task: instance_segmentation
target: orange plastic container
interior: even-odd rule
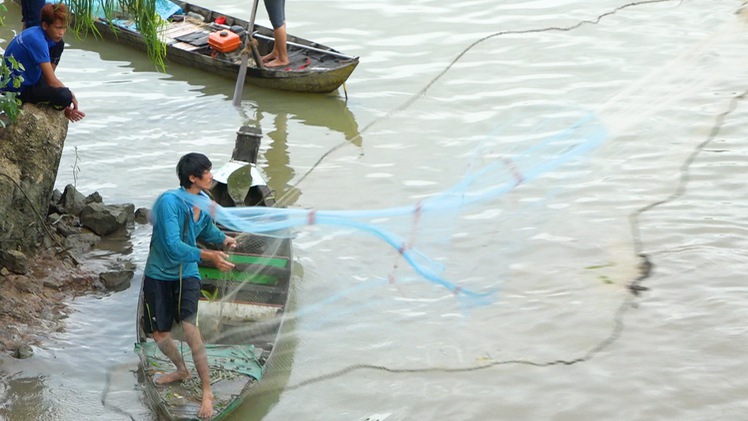
[[[215,50],[222,53],[228,53],[236,50],[240,46],[241,42],[240,37],[232,31],[225,30],[210,33],[208,41],[210,46]]]

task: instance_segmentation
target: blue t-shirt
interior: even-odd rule
[[[179,280],[180,274],[180,265],[182,269],[181,278],[195,277],[199,279],[198,264],[200,260],[200,250],[196,245],[196,238],[206,243],[222,244],[226,236],[218,228],[206,212],[202,212],[195,223],[193,208],[177,195],[179,191],[185,192],[183,188],[165,191],[154,203],[151,213],[151,221],[153,225],[152,239],[149,253],[144,271],[145,275],[153,279],[168,281]]]
[[[5,59],[12,56],[21,64],[22,64],[25,70],[13,70],[13,76],[23,76],[23,81],[21,87],[16,90],[9,84],[4,90],[20,92],[25,88],[37,84],[42,76],[40,64],[50,62],[50,48],[55,46],[57,43],[46,35],[43,29],[39,25],[25,30],[12,39],[4,54]]]

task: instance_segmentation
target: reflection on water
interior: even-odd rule
[[[246,116],[244,125],[269,128],[264,135],[270,141],[262,140],[267,148],[264,153],[265,163],[259,163],[266,174],[269,187],[274,191],[279,206],[289,206],[295,204],[302,192],[292,182],[297,174],[291,162],[289,143],[289,122],[312,128],[323,128],[342,134],[346,140],[341,143],[361,148],[362,138],[355,117],[342,99],[336,97],[305,94],[293,94],[293,97],[286,97],[287,93],[279,93],[275,95],[262,96],[258,95],[253,101],[246,101],[242,104],[244,113],[249,110],[252,115]],[[340,143],[330,148],[330,150],[340,147]]]

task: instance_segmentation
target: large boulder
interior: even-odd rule
[[[102,203],[94,202],[86,205],[80,213],[80,221],[83,226],[89,229],[99,236],[105,236],[112,233],[125,226],[132,219],[131,215],[134,215],[134,205],[130,204],[118,205],[105,205]]]
[[[68,121],[61,112],[48,106],[24,104],[23,111],[15,122],[8,127],[0,129],[0,213],[3,217],[0,223],[0,247],[5,250],[33,251],[45,233],[45,223],[68,128]]]

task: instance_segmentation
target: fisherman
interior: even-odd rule
[[[201,418],[210,418],[213,414],[213,395],[210,384],[209,368],[204,344],[196,324],[198,301],[201,294],[201,282],[197,263],[203,260],[211,261],[219,270],[226,271],[235,266],[227,260],[228,255],[222,251],[201,249],[196,246],[196,240],[230,249],[236,248],[236,241],[219,230],[212,219],[198,207],[188,204],[179,194],[189,194],[207,196],[204,190],[210,189],[213,177],[211,172],[212,164],[204,154],[190,153],[181,157],[177,166],[177,174],[182,187],[162,193],[153,205],[151,220],[153,227],[150,249],[144,271],[143,288],[145,306],[143,323],[145,332],[151,333],[159,348],[176,366],[176,371],[163,375],[155,380],[158,385],[189,379],[191,375],[172,337],[171,332],[173,322],[181,323],[202,387],[202,401],[197,415]]]
[[[64,3],[47,3],[42,7],[40,15],[41,25],[29,27],[16,36],[9,44],[4,54],[6,64],[12,71],[11,78],[23,77],[20,87],[16,87],[11,84],[2,88],[3,92],[16,92],[20,100],[25,103],[47,103],[58,109],[64,110],[64,114],[72,123],[80,120],[86,116],[78,107],[78,102],[74,94],[54,74],[61,57],[64,47],[63,37],[67,28],[68,9]],[[12,58],[23,67],[15,69],[10,60]]]

